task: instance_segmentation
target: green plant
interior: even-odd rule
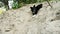
[[[19,6],[18,7],[18,2],[14,2],[13,5],[13,9],[17,9]]]
[[[25,4],[29,4],[38,2],[42,3],[40,2],[48,1],[46,0],[14,0],[13,9],[16,9],[21,7],[25,5]],[[50,0],[47,2],[52,1]],[[48,4],[50,5],[49,2]]]

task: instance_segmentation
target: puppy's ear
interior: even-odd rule
[[[32,6],[35,7],[35,6],[36,5]]]
[[[44,4],[39,4],[42,6]]]
[[[42,8],[43,4],[40,4],[40,8]]]
[[[32,9],[34,7],[29,7]]]

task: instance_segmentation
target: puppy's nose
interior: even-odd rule
[[[34,13],[36,12],[31,12]]]

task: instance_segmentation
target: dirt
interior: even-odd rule
[[[11,9],[13,10],[9,10],[5,12],[1,15],[0,16],[0,34],[60,34],[60,12],[59,14],[60,10],[60,1],[57,2],[53,1],[55,2],[50,2],[53,7],[53,8],[50,7],[47,2],[43,2],[43,4],[42,2],[43,6],[39,11],[37,15],[33,16],[30,8],[32,6],[35,4],[36,5],[38,5],[40,3],[28,4],[27,5],[15,10]]]

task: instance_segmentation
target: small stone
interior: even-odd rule
[[[51,21],[54,21],[54,19],[51,19]]]
[[[5,32],[9,32],[11,30],[5,30]]]
[[[56,15],[59,15],[60,13],[56,13]]]

